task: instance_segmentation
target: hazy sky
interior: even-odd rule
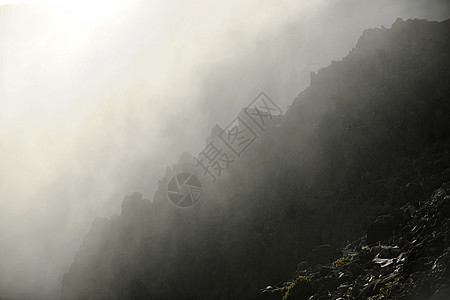
[[[345,56],[355,44],[364,29],[382,26],[390,27],[397,17],[442,20],[450,17],[447,1],[427,0],[364,1],[360,0],[194,1],[130,1],[120,0],[98,1],[37,1],[0,1],[0,5],[10,3],[29,4],[0,6],[0,297],[33,298],[49,299],[58,297],[60,281],[95,216],[107,217],[120,212],[122,197],[139,190],[150,200],[167,166],[176,162],[180,154],[186,150],[195,155],[201,150],[212,126],[217,123],[224,126],[261,91],[266,91],[285,110],[299,92],[309,84],[309,73]]]

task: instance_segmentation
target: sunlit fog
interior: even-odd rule
[[[352,50],[364,30],[370,28],[391,27],[397,18],[414,18],[442,21],[449,17],[449,7],[446,1],[433,0],[365,1],[358,0],[206,1],[121,0],[81,1],[16,1],[0,0],[0,299],[60,299],[61,282],[94,219],[120,214],[123,197],[137,191],[151,201],[167,167],[176,163],[183,152],[197,153],[204,147],[206,138],[215,124],[225,127],[259,92],[264,91],[286,112],[296,96],[310,84],[310,73],[342,59]]]

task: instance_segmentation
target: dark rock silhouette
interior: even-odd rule
[[[140,194],[129,195],[123,203],[121,215],[107,220],[97,219],[86,237],[62,283],[62,299],[252,299],[263,286],[285,281],[318,245],[328,244],[327,249],[343,249],[343,258],[333,265],[314,265],[334,258],[329,252],[310,257],[310,261],[293,280],[263,293],[265,298],[275,296],[281,299],[288,289],[302,299],[314,294],[328,299],[328,291],[334,295],[347,295],[351,299],[364,299],[380,292],[382,287],[390,296],[410,288],[414,295],[439,298],[446,293],[445,283],[434,277],[431,264],[438,266],[440,279],[448,272],[448,238],[448,201],[439,198],[436,203],[423,204],[433,190],[450,180],[450,119],[450,21],[399,20],[391,28],[371,29],[365,31],[349,55],[312,75],[310,86],[298,95],[284,116],[277,119],[223,178],[212,184],[204,181],[201,201],[189,209],[178,209],[167,200],[165,188],[175,173],[193,169],[196,158],[186,153],[173,168],[168,168],[152,201],[142,199]],[[401,264],[405,274],[402,279],[391,274]],[[365,237],[357,239],[366,232],[371,243],[368,250],[360,250],[368,244]],[[217,137],[217,127],[207,141]]]

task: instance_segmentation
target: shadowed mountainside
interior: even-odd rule
[[[62,299],[248,299],[254,297],[260,288],[286,279],[295,271],[297,263],[305,259],[312,249],[321,244],[343,247],[347,241],[358,237],[380,214],[423,199],[444,182],[450,181],[450,156],[448,139],[450,135],[450,21],[436,22],[398,19],[390,29],[382,28],[366,30],[348,56],[311,75],[311,84],[295,99],[285,115],[271,125],[239,161],[231,166],[228,174],[213,184],[203,183],[202,199],[192,208],[181,209],[174,206],[167,200],[165,187],[173,174],[191,168],[195,161],[191,155],[184,153],[175,167],[169,169],[152,201],[146,200],[138,193],[125,197],[120,215],[115,215],[110,219],[95,219],[62,283]]]

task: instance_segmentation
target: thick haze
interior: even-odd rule
[[[107,217],[120,212],[121,201],[126,194],[140,190],[146,198],[152,199],[159,178],[163,176],[166,166],[174,164],[185,149],[195,155],[201,150],[212,126],[217,123],[224,126],[263,89],[285,110],[299,92],[309,84],[310,71],[314,71],[344,57],[356,43],[364,29],[383,26],[390,27],[396,18],[423,18],[440,21],[450,17],[447,1],[427,0],[365,1],[358,0],[326,1],[313,0],[295,1],[126,1],[79,1],[67,2],[49,1],[44,5],[5,5],[0,8],[0,296],[23,299],[50,299],[59,297],[60,283],[93,219],[98,216]],[[15,3],[11,1],[0,0],[0,4]]]

